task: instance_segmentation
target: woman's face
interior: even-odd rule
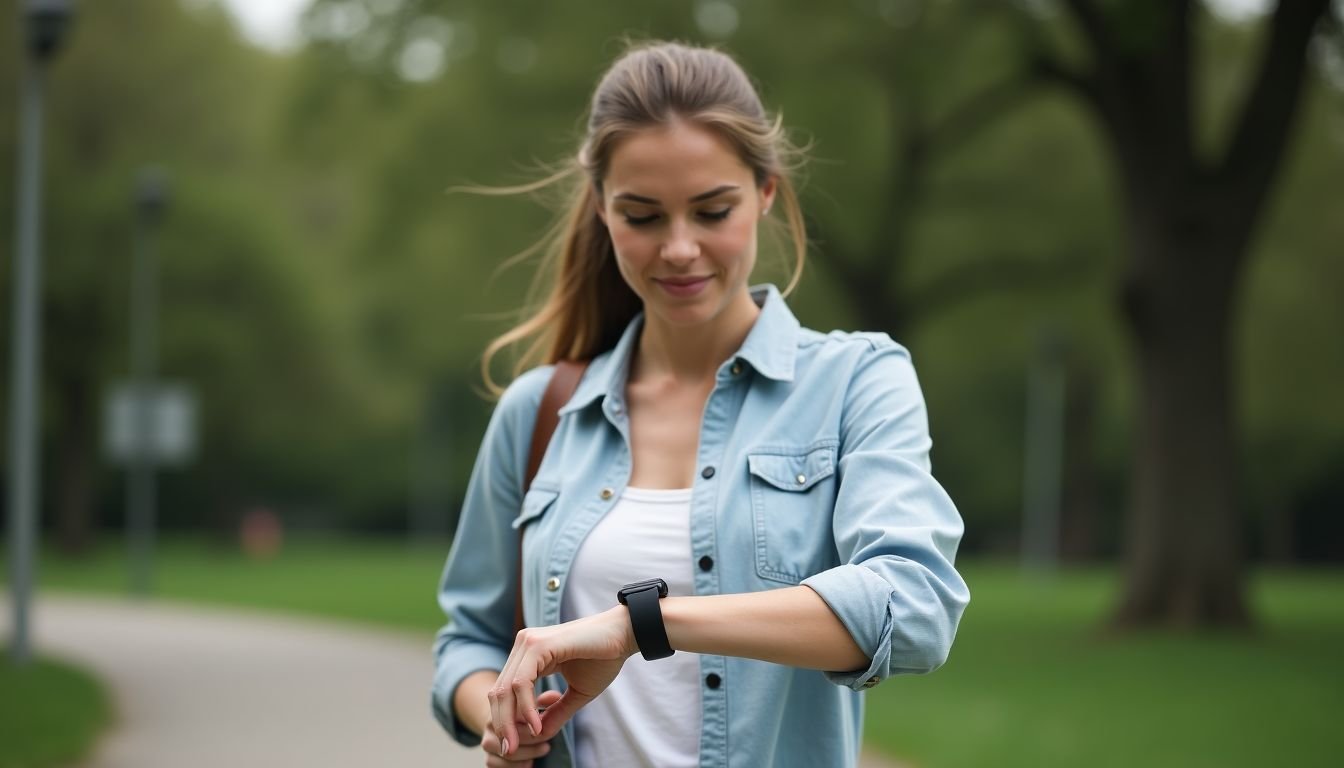
[[[693,326],[712,321],[737,302],[749,302],[748,281],[755,262],[757,224],[775,196],[774,178],[757,188],[753,174],[727,142],[711,130],[682,120],[647,129],[623,139],[612,153],[603,186],[600,215],[609,230],[621,275],[643,302],[647,316],[678,326]]]

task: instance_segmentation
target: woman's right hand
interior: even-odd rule
[[[481,746],[486,754],[485,765],[489,768],[531,768],[533,761],[549,753],[551,747],[548,739],[532,735],[530,725],[521,721],[516,723],[516,729],[520,744],[507,756],[501,756],[502,745],[493,729],[486,727],[483,732]],[[559,700],[562,694],[557,691],[545,691],[537,696],[536,701],[539,708],[549,707]]]

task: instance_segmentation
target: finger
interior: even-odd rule
[[[507,757],[499,756],[498,751],[499,741],[492,738],[482,740],[482,746],[486,754],[486,765],[492,767],[497,766],[501,768],[524,768],[533,764],[533,760],[544,756],[550,752],[552,748],[548,742],[541,742],[522,746],[516,749],[513,754]]]
[[[541,709],[544,709],[551,706],[561,698],[561,692],[556,690],[547,690],[539,694],[536,699],[536,706]]]
[[[531,735],[539,734],[541,730],[541,717],[535,702],[535,695],[532,681],[519,677],[514,679],[512,686],[515,702],[515,711],[516,719],[526,724]]]
[[[554,704],[550,705],[542,715],[542,727],[539,734],[544,738],[549,739],[559,732],[560,728],[574,716],[578,711],[594,697],[579,693],[571,688],[559,697]]]
[[[549,742],[541,742],[534,744],[519,746],[514,753],[505,760],[522,761],[530,761],[537,758],[543,757],[551,751],[551,746]]]
[[[522,652],[523,639],[527,630],[522,630],[515,637],[515,643],[491,693],[492,697],[492,726],[498,735],[501,743],[500,756],[509,757],[511,747],[515,747],[519,742],[515,724],[516,714],[516,706],[511,684],[517,676],[516,672]]]
[[[501,756],[507,756],[511,747],[517,743],[516,729],[513,724],[513,714],[512,697],[509,687],[503,684],[501,680],[497,680],[495,686],[490,690],[489,695],[491,706],[491,723],[490,728],[496,736],[499,743],[497,753]]]

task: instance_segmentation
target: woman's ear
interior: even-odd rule
[[[761,215],[766,215],[772,207],[778,187],[778,177],[771,175],[760,186],[758,190]]]

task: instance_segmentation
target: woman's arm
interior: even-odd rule
[[[479,743],[479,728],[470,728],[456,705],[463,681],[482,670],[502,670],[513,641],[516,597],[518,588],[518,534],[510,525],[519,512],[523,496],[521,475],[539,402],[548,379],[547,369],[536,369],[518,378],[504,394],[493,414],[479,450],[464,501],[461,518],[439,587],[439,602],[448,620],[436,637],[434,648],[436,667],[431,699],[433,714],[453,738],[469,747]]]
[[[467,729],[479,736],[483,734],[490,723],[490,709],[486,694],[493,686],[498,677],[498,672],[490,670],[480,670],[469,675],[461,681],[454,692],[452,704],[454,713]]]
[[[524,630],[519,635],[506,665],[486,694],[490,704],[489,728],[503,746],[501,754],[511,755],[519,743],[536,737],[519,732],[517,723],[526,724],[543,739],[549,739],[582,707],[602,692],[614,679],[627,659],[638,652],[626,606],[618,605],[599,614],[558,625]],[[675,651],[750,658],[797,667],[835,671],[862,669],[870,662],[830,607],[811,588],[803,586],[746,594],[670,597],[660,601],[669,642]],[[536,679],[559,672],[569,684],[566,692],[541,713],[533,694]]]
[[[833,671],[863,669],[870,661],[834,613],[815,591],[804,585],[755,593],[691,597],[670,597],[660,601],[669,640],[673,649],[696,653],[751,658],[795,667]]]

